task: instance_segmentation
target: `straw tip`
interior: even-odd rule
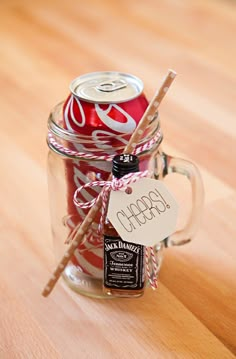
[[[172,78],[175,78],[177,74],[177,72],[171,69],[170,68],[168,72],[169,74]]]
[[[41,294],[43,297],[47,297],[50,293],[50,289],[48,286],[44,288]]]

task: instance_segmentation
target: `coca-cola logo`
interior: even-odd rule
[[[64,114],[64,118],[68,129],[72,130],[73,132],[73,129],[70,123],[70,118],[72,119],[73,123],[79,127],[84,127],[86,119],[84,111],[79,99],[72,95],[67,103],[65,107]],[[79,123],[78,118],[75,117],[74,112],[74,108],[75,104],[77,105],[80,113],[80,121]]]
[[[114,131],[116,131],[122,133],[131,133],[136,127],[136,123],[134,119],[123,109],[118,105],[116,104],[111,104],[105,109],[102,108],[99,104],[95,104],[95,109],[98,116],[103,123],[108,127]]]
[[[108,131],[102,130],[94,130],[92,133],[92,137],[94,142],[95,142],[97,148],[104,149],[102,150],[110,149],[113,147],[109,142],[110,139],[111,141],[111,137],[108,138],[108,136],[110,136],[114,137],[114,133]],[[116,135],[115,137],[117,146],[123,144],[125,145],[129,142],[126,139],[119,135]]]
[[[133,132],[136,127],[136,123],[132,116],[117,104],[102,105],[98,104],[94,104],[95,111],[99,119],[109,128],[113,131],[124,133],[129,133]],[[72,95],[69,99],[64,109],[64,117],[67,129],[74,131],[74,125],[81,127],[85,127],[86,123],[86,117],[84,109],[79,99]]]
[[[87,139],[82,138],[81,141],[75,141],[72,146],[78,151],[84,152],[87,149],[95,148],[103,150],[107,153],[114,148],[123,148],[127,144],[129,135],[136,129],[136,121],[135,112],[133,109],[132,116],[122,104],[107,104],[89,103],[79,99],[75,95],[70,95],[64,106],[63,112],[65,124],[66,127],[69,131],[83,135],[91,136],[91,142]]]

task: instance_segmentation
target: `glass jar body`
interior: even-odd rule
[[[55,141],[68,148],[83,148],[84,156],[79,157],[71,155],[59,150],[48,140],[50,149],[48,155],[48,178],[52,231],[56,260],[58,262],[65,252],[80,224],[88,213],[89,209],[78,208],[74,203],[73,199],[76,189],[88,182],[94,181],[107,180],[111,172],[112,165],[111,160],[103,159],[90,159],[86,158],[86,154],[93,153],[99,148],[98,155],[104,154],[111,155],[122,152],[126,138],[122,138],[123,143],[117,140],[117,136],[110,136],[104,140],[105,146],[101,145],[103,140],[100,137],[97,141],[90,137],[82,137],[76,138],[63,133],[58,135],[58,128],[54,129],[54,124],[60,126],[60,117],[61,105],[58,105],[55,110],[51,113],[49,120],[49,129],[53,132]],[[76,249],[73,256],[66,267],[63,273],[63,277],[70,288],[79,293],[94,297],[112,297],[105,294],[103,290],[103,239],[98,233],[98,225],[100,220],[101,212],[99,211],[89,230],[85,235],[85,241],[80,245]],[[141,171],[148,169],[154,174],[155,178],[161,178],[162,176],[164,163],[159,145],[159,140],[150,149],[139,154],[140,168]],[[80,193],[80,200],[86,202],[98,196],[101,187],[85,188]],[[154,137],[159,130],[159,122],[157,117],[148,131],[147,138],[140,143],[142,145]],[[155,253],[159,269],[161,263],[163,243],[155,246]]]
[[[79,209],[74,205],[73,198],[73,194],[77,187],[75,187],[90,182],[93,178],[101,180],[107,180],[111,170],[111,162],[87,161],[63,157],[50,149],[48,156],[48,178],[52,232],[55,253],[57,263],[62,257],[70,241],[70,238],[75,227],[80,224],[89,210]],[[85,235],[86,239],[85,243],[76,249],[74,255],[63,273],[63,277],[67,284],[74,290],[80,293],[95,297],[101,297],[106,296],[103,292],[103,242],[97,233],[100,214],[99,213],[89,232]],[[162,156],[159,149],[154,151],[150,151],[145,155],[140,157],[141,167],[152,169],[158,174],[157,163],[161,164],[162,160]],[[161,264],[163,243],[155,245],[155,252],[159,269]],[[82,191],[82,196],[88,200],[92,198],[93,193],[86,191]]]
[[[89,209],[77,207],[73,201],[75,190],[87,183],[93,181],[107,180],[112,169],[111,157],[122,152],[131,134],[117,135],[107,133],[104,135],[102,130],[99,136],[97,132],[94,137],[72,133],[64,128],[62,124],[62,110],[63,102],[54,108],[50,115],[48,123],[49,130],[48,141],[49,149],[48,160],[48,180],[52,233],[56,260],[57,264],[73,240],[79,228]],[[162,180],[168,173],[178,173],[185,176],[190,182],[192,190],[192,210],[184,228],[178,231],[172,236],[155,245],[154,249],[157,265],[157,273],[160,270],[164,246],[184,244],[190,240],[195,233],[198,226],[203,203],[203,189],[201,177],[195,165],[190,162],[167,155],[163,152],[160,145],[162,137],[158,115],[151,122],[145,131],[145,135],[137,146],[142,149],[139,154],[140,171],[149,170],[154,179]],[[102,212],[98,212],[89,230],[84,236],[84,240],[78,246],[63,273],[63,277],[68,286],[78,293],[97,298],[113,298],[103,292],[103,239],[98,233],[98,226]],[[86,203],[99,195],[101,187],[84,188],[79,195],[79,200]],[[150,277],[154,279],[154,273],[150,272]],[[151,147],[146,145],[152,141]]]

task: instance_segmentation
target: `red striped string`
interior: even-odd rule
[[[67,148],[63,145],[58,143],[53,134],[51,131],[48,131],[48,141],[51,145],[62,153],[69,156],[78,157],[90,160],[99,160],[112,161],[114,155],[97,155],[89,153],[81,152],[73,150]],[[146,151],[150,150],[153,146],[161,141],[162,137],[162,135],[161,130],[158,130],[154,137],[144,144],[139,146],[133,150],[133,155],[138,155],[143,152]]]

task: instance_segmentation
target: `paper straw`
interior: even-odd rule
[[[169,70],[160,88],[155,94],[138,125],[136,129],[130,139],[124,151],[124,153],[132,153],[132,152],[137,145],[146,128],[152,120],[155,115],[156,114],[160,104],[167,92],[177,74],[174,70]]]
[[[101,207],[102,203],[101,196],[101,192],[97,204],[90,209],[83,222],[78,226],[78,230],[74,237],[73,241],[63,256],[50,278],[48,282],[43,290],[42,295],[46,297],[50,294],[68,263],[73,255],[75,251],[82,242],[85,234],[88,230],[96,215]],[[161,87],[156,93],[151,101],[138,125],[124,150],[124,153],[132,153],[132,152],[136,146],[150,122],[152,120],[158,109],[171,84],[176,76],[176,72],[172,70],[169,70],[165,78]],[[111,174],[109,178],[111,180]]]

